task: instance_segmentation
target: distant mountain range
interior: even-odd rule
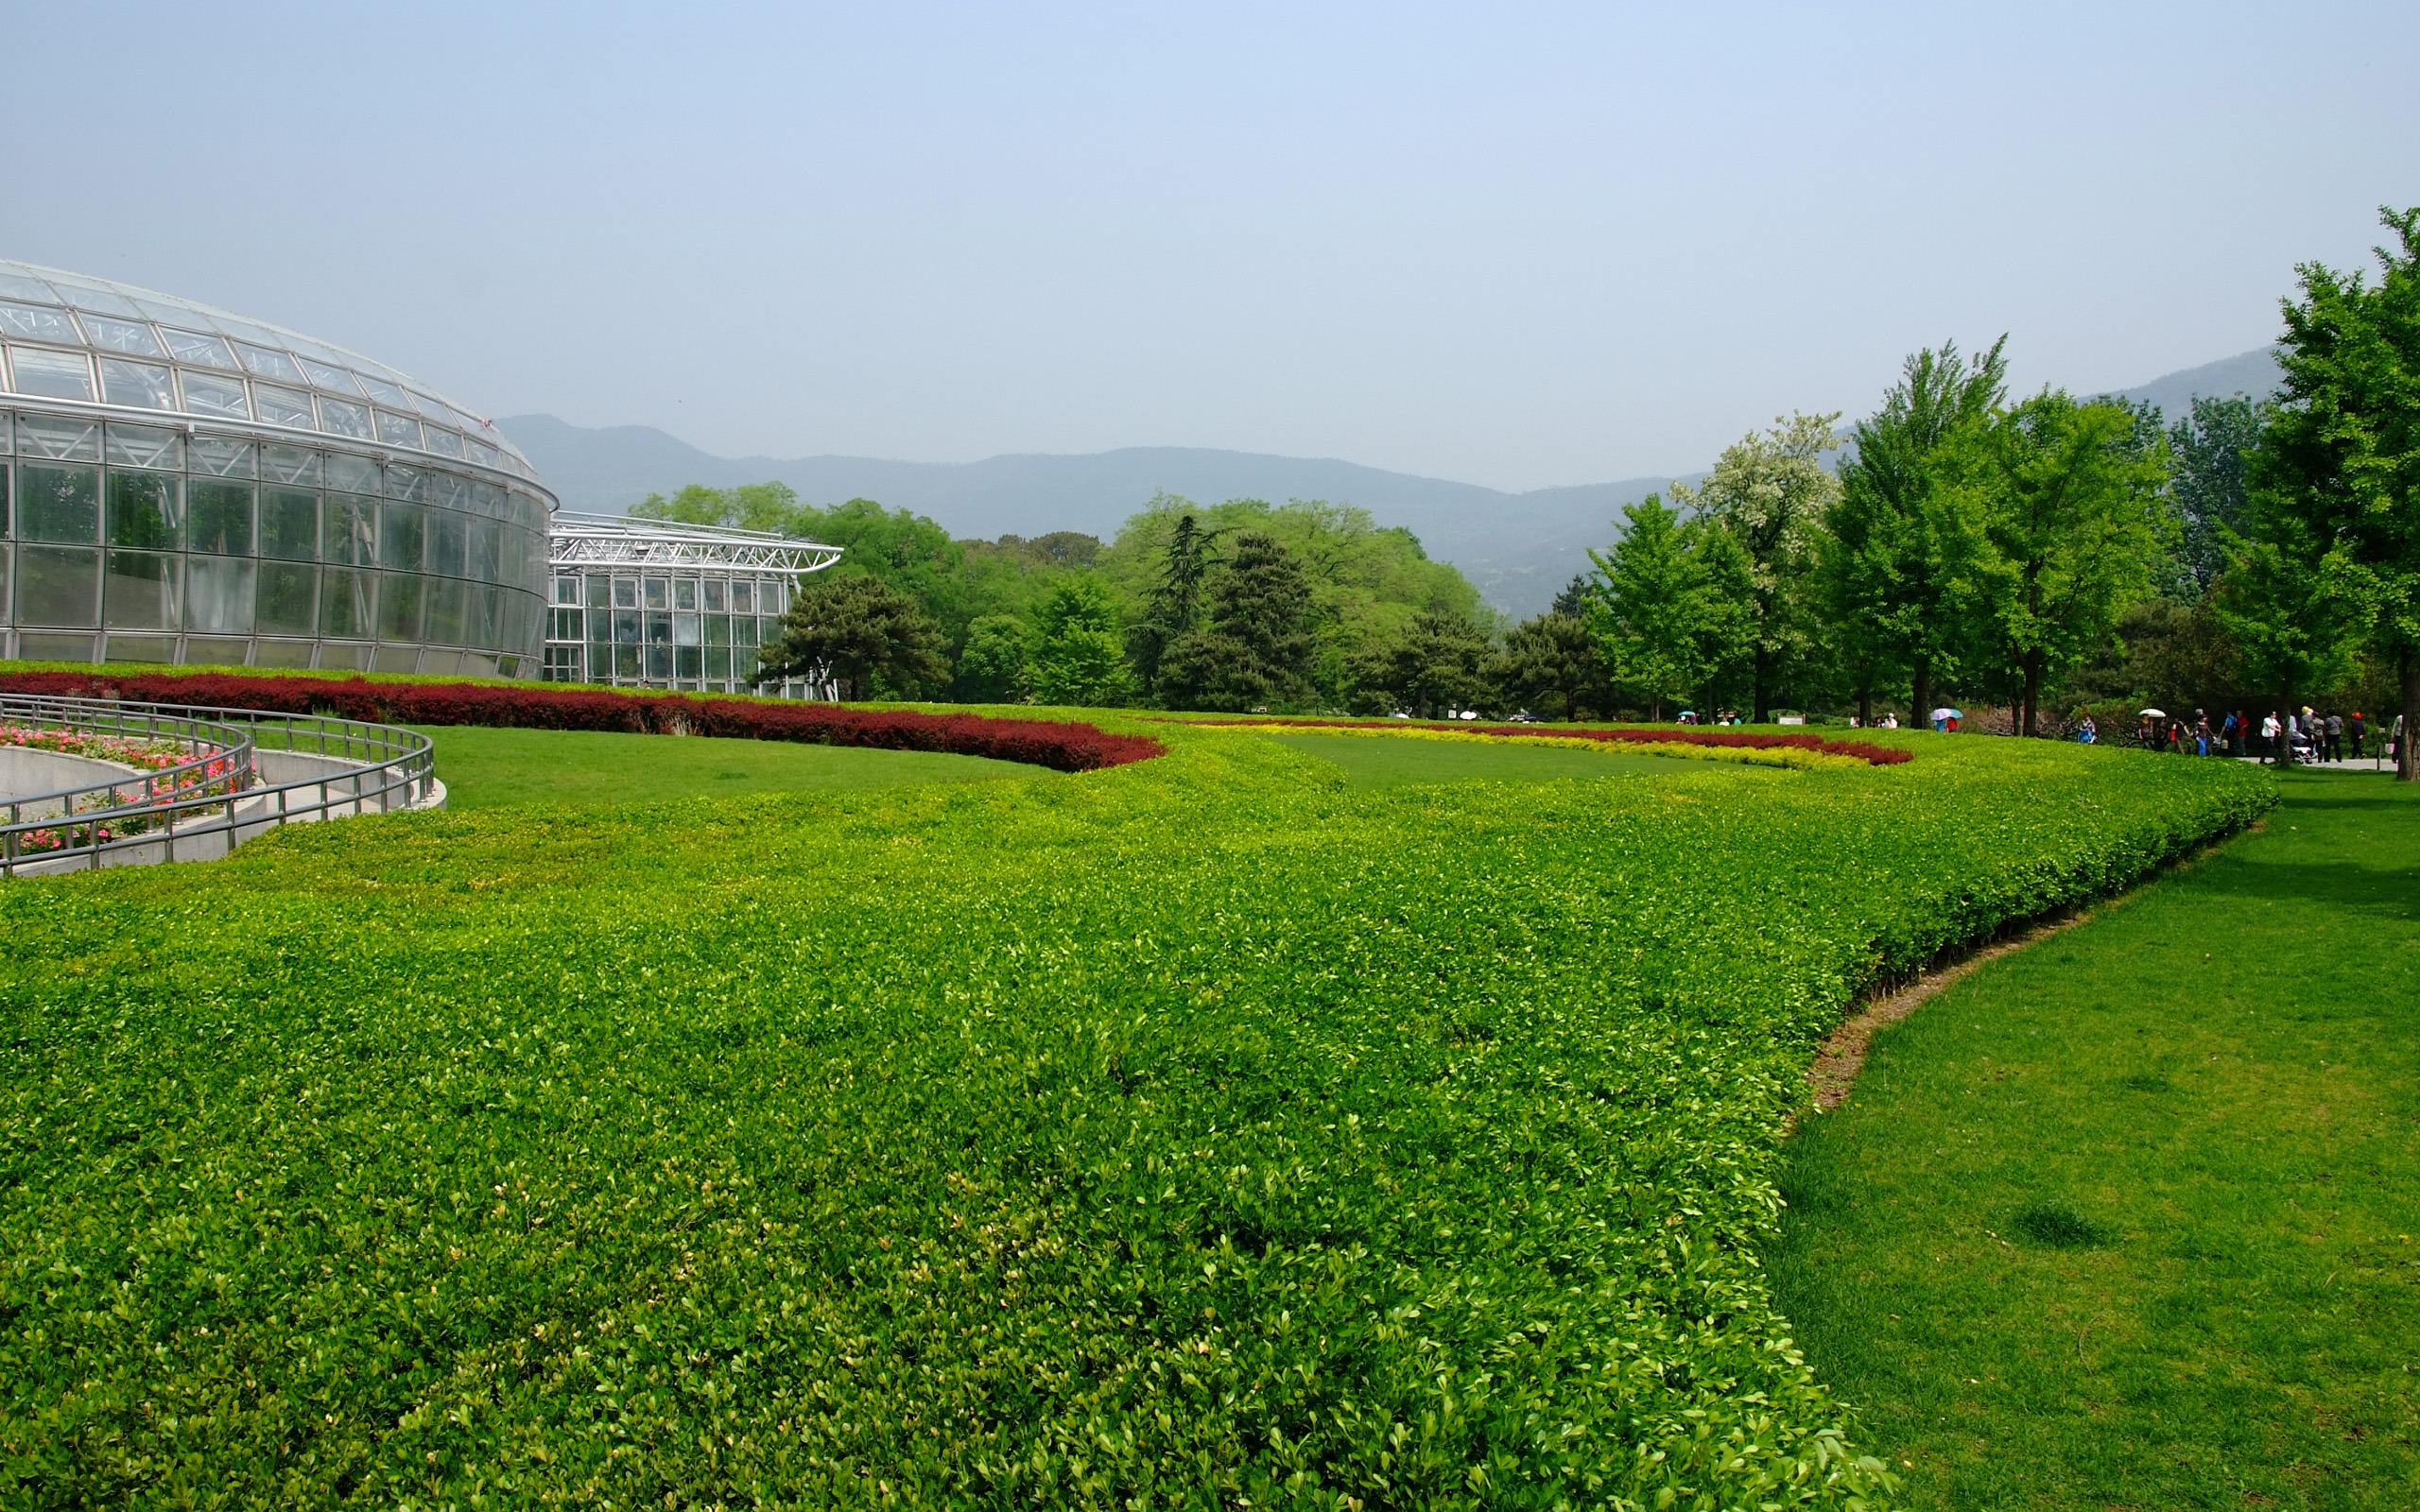
[[[617,514],[647,496],[695,483],[717,487],[779,479],[818,505],[865,497],[925,513],[962,539],[1078,530],[1107,538],[1155,492],[1167,491],[1207,503],[1235,498],[1319,499],[1365,507],[1385,525],[1409,527],[1432,557],[1461,567],[1493,605],[1519,618],[1538,612],[1586,561],[1587,547],[1606,544],[1621,507],[1669,485],[1671,473],[1515,493],[1336,461],[1197,448],[1145,447],[1078,455],[1011,455],[957,465],[828,455],[791,459],[716,456],[648,425],[580,428],[545,414],[498,420],[567,508]],[[2162,377],[2122,392],[2178,415],[2195,394],[2268,393],[2277,382],[2274,360],[2266,349]]]

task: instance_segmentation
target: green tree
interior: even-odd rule
[[[810,578],[783,618],[777,640],[760,650],[759,684],[791,679],[833,681],[843,700],[883,696],[912,696],[925,685],[942,682],[949,674],[940,627],[914,599],[866,573],[835,569]]]
[[[952,691],[959,701],[980,703],[1014,702],[1026,696],[1028,628],[1025,621],[1012,614],[992,614],[977,619],[970,627],[964,649],[958,659]]]
[[[1775,697],[1817,647],[1817,621],[1808,586],[1816,536],[1840,490],[1839,480],[1822,466],[1821,456],[1838,444],[1831,430],[1839,416],[1795,414],[1762,434],[1752,434],[1726,449],[1703,486],[1673,485],[1674,504],[1701,515],[1734,541],[1746,566],[1739,603],[1745,632],[1741,648],[1756,722],[1768,721]]]
[[[2231,397],[2194,396],[2188,417],[2169,427],[2169,438],[2173,462],[2173,499],[2181,531],[2176,591],[2188,597],[2207,593],[2226,569],[2228,558],[2223,533],[2245,535],[2252,531],[2248,464],[2263,431],[2265,404],[2238,394]]]
[[[1166,543],[1159,572],[1145,598],[1145,609],[1130,641],[1145,695],[1157,695],[1161,665],[1168,647],[1194,630],[1208,576],[1216,561],[1213,552],[1217,533],[1201,529],[1190,510],[1178,515]]]
[[[1487,632],[1472,618],[1454,607],[1439,606],[1421,611],[1392,643],[1358,661],[1354,671],[1351,700],[1357,713],[1388,713],[1402,711],[1425,718],[1441,717],[1456,710],[1475,707],[1488,693],[1487,663],[1490,653]]]
[[[1522,622],[1508,631],[1492,665],[1492,679],[1503,705],[1545,713],[1565,720],[1579,720],[1587,712],[1604,713],[1609,704],[1606,666],[1598,643],[1582,615],[1551,611]]]
[[[2298,268],[2301,297],[2284,303],[2286,332],[2279,353],[2284,378],[2276,407],[2255,457],[2252,486],[2274,519],[2296,521],[2322,553],[2331,576],[2361,603],[2367,642],[2375,654],[2394,665],[2407,730],[2420,724],[2420,209],[2380,211],[2395,245],[2377,250],[2381,275],[2374,287],[2358,271],[2343,276],[2315,262]],[[2420,782],[2420,760],[2407,737],[2399,754],[2397,777]]]
[[[1989,553],[1980,572],[1993,649],[2018,699],[2023,734],[2035,734],[2044,682],[2100,649],[2124,609],[2149,593],[2169,535],[2166,438],[2124,404],[2078,402],[2066,393],[2048,389],[2000,415],[1976,436],[1965,481],[1982,505]]]
[[[2221,525],[2219,536],[2226,566],[2210,599],[2211,611],[2238,652],[2242,675],[2256,686],[2275,694],[2280,718],[2298,710],[2300,696],[2337,685],[2351,674],[2362,626],[2363,598],[2340,558],[2332,558],[2303,522],[2283,511],[2258,511],[2256,537],[2248,539]],[[2280,761],[2291,763],[2291,742],[2280,742]]]
[[[711,526],[735,527],[794,535],[801,507],[795,490],[785,483],[773,481],[718,490],[691,483],[669,497],[654,492],[627,511],[631,518]]]
[[[1979,522],[1948,473],[1959,438],[1985,424],[2005,397],[2004,336],[1984,352],[1962,360],[1953,341],[1911,355],[1876,413],[1856,425],[1849,454],[1840,466],[1840,493],[1827,510],[1816,544],[1817,584],[1826,626],[1857,697],[1861,724],[1873,723],[1873,692],[1880,681],[1907,675],[1917,716],[1931,706],[1936,679],[1953,675],[1973,636],[1973,574],[1982,541]]]
[[[1746,573],[1728,574],[1736,597],[1726,593],[1700,554],[1709,541],[1725,558],[1737,558],[1737,545],[1729,532],[1708,522],[1686,526],[1657,494],[1624,507],[1626,529],[1608,554],[1590,553],[1597,569],[1587,627],[1615,685],[1649,707],[1649,718],[1660,721],[1665,702],[1685,700],[1701,686],[1738,640],[1745,615]]]
[[[1105,585],[1089,576],[1069,576],[1055,582],[1040,600],[1025,670],[1027,684],[1036,700],[1048,704],[1114,707],[1130,702],[1135,690],[1117,607]]]
[[[1277,540],[1255,530],[1237,533],[1226,562],[1207,579],[1206,617],[1170,643],[1159,667],[1162,697],[1170,707],[1232,711],[1291,705],[1308,698],[1314,649],[1312,598],[1301,563]]]

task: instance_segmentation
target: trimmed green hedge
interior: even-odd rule
[[[215,863],[0,886],[0,1501],[12,1505],[1865,1505],[1888,1488],[1776,1315],[1753,1254],[1775,1215],[1775,1148],[1813,1045],[1862,988],[2025,916],[2109,890],[2263,812],[2269,780],[2238,765],[2003,739],[1900,735],[1920,759],[1895,767],[1787,772],[1719,765],[1667,777],[1347,792],[1325,763],[1260,739],[1091,715],[1167,741],[1169,756],[1083,777],[599,810],[416,816],[300,827]]]

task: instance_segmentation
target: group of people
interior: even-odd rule
[[[2304,764],[2363,759],[2374,732],[2382,734],[2380,756],[2394,757],[2403,734],[2404,720],[2400,714],[2380,733],[2362,712],[2323,713],[2306,705],[2302,709],[2266,714],[2256,726],[2242,711],[2227,712],[2215,728],[2205,711],[2197,709],[2189,719],[2146,709],[2139,717],[2135,743],[2142,748],[2204,756],[2218,754],[2273,763],[2286,759]],[[2082,722],[2076,738],[2084,744],[2097,743],[2100,731],[2088,714]]]

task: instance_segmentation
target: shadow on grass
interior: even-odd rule
[[[2295,863],[2238,859],[2235,865],[2210,868],[2194,879],[2199,887],[2228,895],[2267,899],[2290,898],[2394,918],[2410,918],[2420,905],[2420,868],[2383,868],[2365,866],[2355,853],[2341,862]]]

